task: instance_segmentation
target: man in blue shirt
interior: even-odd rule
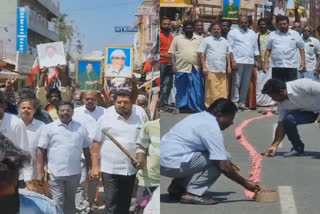
[[[224,145],[222,131],[232,125],[237,109],[236,105],[232,102],[224,98],[220,98],[215,101],[207,110],[190,116],[181,121],[177,124],[162,138],[160,146],[160,165],[161,175],[173,178],[172,182],[168,189],[169,195],[178,197],[182,203],[203,204],[203,205],[216,204],[217,202],[210,198],[201,197],[216,181],[222,172],[227,177],[250,191],[256,191],[260,190],[260,186],[244,178],[237,173],[238,167],[230,161],[231,156],[226,150]]]
[[[21,189],[18,189],[18,184],[19,172],[23,167],[24,164],[30,162],[30,155],[14,145],[9,139],[4,136],[5,135],[0,134],[0,201],[1,213],[10,214],[63,214],[62,210],[52,201],[46,197],[33,192]]]

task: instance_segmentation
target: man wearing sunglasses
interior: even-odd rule
[[[110,57],[111,61],[111,64],[108,65],[107,71],[107,75],[110,76],[129,77],[131,76],[131,68],[125,65],[126,57],[125,53],[124,51],[120,49],[117,49],[113,51]]]

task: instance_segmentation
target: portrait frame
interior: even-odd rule
[[[41,44],[37,45],[38,56],[39,60],[40,68],[44,68],[45,67],[49,68],[58,66],[59,65],[67,65],[66,52],[65,53],[64,43],[61,41],[57,42],[56,42]],[[56,56],[55,56],[54,60],[47,58],[48,56],[49,49],[47,49],[51,47],[53,49],[55,49]]]
[[[133,72],[133,48],[132,46],[112,45],[107,45],[109,46],[105,46],[105,55],[104,72],[104,76],[108,78],[110,77],[117,78],[132,78]],[[121,70],[126,74],[116,74],[110,73],[113,71],[111,67],[112,66],[112,62],[111,57],[114,51],[117,51],[120,50],[125,54],[125,59],[124,64],[122,69]]]
[[[83,72],[85,72],[87,68],[86,68],[89,63],[93,64],[92,65],[93,72],[99,72],[98,75],[99,78],[92,81],[94,81],[98,80],[98,82],[102,87],[103,81],[103,64],[102,60],[98,60],[82,58],[78,58],[76,62],[76,82],[80,83],[80,87],[78,89],[79,91],[94,90],[100,90],[100,86],[99,88],[96,84],[94,88],[91,87],[87,88],[86,85],[83,89],[83,85],[85,84],[81,84],[79,78]]]
[[[221,0],[222,15],[222,19],[231,20],[238,20],[239,18],[239,17],[241,10],[241,0],[233,0],[233,2],[238,8],[237,13],[238,11],[238,17],[236,18],[226,16],[224,10],[225,8],[226,7],[224,6],[229,4],[229,0]]]

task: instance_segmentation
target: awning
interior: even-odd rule
[[[176,7],[180,8],[185,7],[183,8],[189,7],[193,7],[192,1],[190,0],[160,0],[160,7]]]

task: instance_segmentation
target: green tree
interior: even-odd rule
[[[74,22],[73,20],[69,21],[67,19],[67,14],[61,14],[58,18],[54,19],[55,24],[58,29],[59,29],[60,33],[60,40],[64,42],[65,44],[70,41],[72,37],[74,34],[74,28],[73,26]]]

